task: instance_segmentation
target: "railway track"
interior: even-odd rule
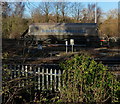
[[[108,67],[109,70],[112,71],[120,71],[120,59],[95,59],[95,61],[99,62],[103,62],[101,63]]]
[[[120,59],[110,59],[112,60],[104,59],[93,59],[98,62],[102,62],[102,64],[105,64],[103,65],[108,66],[109,70],[112,71],[120,71]],[[20,60],[23,61],[21,60],[30,61],[39,61],[50,62],[50,61],[54,63],[58,63],[58,61],[62,58],[60,57],[51,57],[47,58],[21,58],[17,59],[11,58],[6,60],[9,61],[15,61],[15,62],[19,60],[20,62]],[[3,62],[5,62],[5,59],[3,59]]]
[[[104,64],[120,64],[120,59],[94,59],[95,61],[100,62],[100,61]]]
[[[18,46],[22,46],[21,44],[23,43],[21,40],[19,45],[16,43],[19,41],[15,40],[7,40],[9,41],[5,40],[7,41],[4,40],[3,45],[3,50],[8,51],[12,48],[8,48],[11,47],[13,48],[13,50],[9,52],[11,53],[15,52],[13,51],[18,51],[17,56],[13,58],[2,59],[3,63],[15,63],[19,61],[19,63],[23,62],[23,60],[28,62],[32,62],[37,63],[36,61],[39,61],[39,63],[45,61],[45,63],[50,62],[54,63],[58,63],[60,59],[61,60],[65,59],[63,58],[65,57],[56,57],[56,52],[54,55],[53,51],[57,52],[55,51],[59,52],[57,53],[65,51],[65,46],[62,45],[64,44],[57,45],[53,45],[53,44],[49,46],[44,47],[46,48],[42,47],[44,48],[44,53],[47,53],[47,56],[43,57],[38,57],[30,58],[32,57],[26,58],[23,57],[23,58],[18,55],[19,51],[17,50],[16,50],[16,46],[17,48],[18,49],[22,49],[21,47],[19,48]],[[105,58],[103,59],[104,58],[95,59],[95,61],[100,62],[101,62],[105,65],[109,67],[108,68],[112,71],[120,71],[120,57],[118,58],[114,58],[108,59],[110,58]],[[120,53],[120,50],[119,49],[115,49],[99,48],[94,48],[96,49],[91,48],[87,49],[86,47],[81,47],[78,45],[77,44],[75,48],[79,51],[84,50],[84,49],[88,50],[90,49],[92,53],[98,52],[98,54],[99,52],[98,57],[101,56],[105,56],[105,57],[108,55],[106,54],[107,55],[102,55],[99,53],[104,53],[115,52]],[[69,48],[71,49],[70,46]],[[43,53],[38,53],[41,54]]]

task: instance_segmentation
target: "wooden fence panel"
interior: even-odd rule
[[[59,65],[48,65],[50,64],[46,65],[24,65],[18,64],[20,65],[6,65],[7,67],[7,69],[9,69],[11,73],[11,77],[9,78],[13,79],[17,78],[19,79],[20,77],[20,80],[18,80],[18,85],[19,87],[23,87],[28,85],[34,82],[34,89],[37,90],[51,89],[52,90],[61,90],[59,89],[61,85],[61,78],[62,70],[57,66]]]

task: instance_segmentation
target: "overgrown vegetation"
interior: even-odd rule
[[[64,70],[63,77],[62,75],[63,86],[60,91],[60,98],[62,102],[70,102],[74,103],[79,102],[114,102],[118,101],[118,97],[117,94],[119,89],[118,88],[118,82],[115,77],[112,73],[108,71],[107,66],[106,68],[103,64],[95,62],[95,61],[88,56],[86,55],[76,55],[70,59],[65,61],[66,62],[61,63],[61,65]]]
[[[56,102],[56,99],[57,101],[59,97],[58,96],[59,93],[58,93],[53,90],[51,90],[51,88],[46,89],[46,88],[42,90],[43,91],[37,89],[36,87],[38,83],[37,84],[37,79],[35,79],[39,76],[35,74],[32,74],[28,76],[26,75],[27,73],[22,72],[24,74],[21,74],[21,71],[20,69],[18,75],[15,72],[14,73],[12,72],[13,70],[7,68],[7,65],[3,65],[3,69],[2,72],[3,70],[2,76],[3,74],[2,81],[2,94],[1,92],[2,98],[2,104],[35,104],[33,103],[38,104],[45,103]],[[41,88],[39,89],[42,89],[42,86],[40,86]],[[17,77],[15,77],[16,75],[17,75]]]
[[[64,71],[61,78],[62,78],[62,84],[60,88],[60,92],[57,92],[57,93],[53,91],[48,89],[44,89],[44,91],[37,90],[36,91],[34,86],[36,82],[33,79],[38,76],[34,75],[31,75],[31,77],[26,77],[27,73],[21,74],[18,72],[19,77],[11,78],[12,76],[12,70],[8,69],[6,65],[4,66],[3,67],[3,82],[2,90],[3,100],[5,104],[14,103],[20,104],[23,103],[29,104],[30,102],[33,103],[33,102],[38,104],[41,103],[48,103],[52,102],[53,103],[68,102],[72,103],[85,102],[104,102],[106,103],[117,102],[120,100],[119,98],[119,94],[120,90],[118,86],[119,86],[119,84],[116,77],[110,72],[108,70],[103,64],[95,62],[92,58],[85,54],[82,54],[78,55],[72,56],[65,61],[60,64],[61,67]]]
[[[11,69],[6,68],[7,66],[8,65],[3,65],[2,76],[2,103],[5,104],[20,104],[25,103],[31,100],[29,99],[34,96],[32,94],[30,98],[30,95],[32,90],[31,90],[34,84],[34,82],[32,80],[30,81],[30,76],[29,78],[25,76],[20,74],[20,71],[18,77],[16,77],[15,76]],[[29,83],[24,84],[25,81],[29,81],[31,82]],[[11,78],[14,76],[15,78]],[[31,77],[33,77],[32,75]]]

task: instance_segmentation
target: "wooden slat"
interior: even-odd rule
[[[48,71],[48,67],[46,70],[46,86],[48,90],[48,73],[49,75]]]
[[[58,76],[59,74],[58,79],[58,90],[60,90],[61,85],[60,87],[61,83],[61,70],[59,68],[58,72]]]
[[[44,68],[42,68],[42,90],[44,90]]]
[[[38,67],[38,90],[40,90],[40,73],[39,75],[40,71],[40,67]]]
[[[56,78],[56,73],[57,75],[56,70],[55,68],[54,73],[54,89],[56,90],[57,83]]]
[[[24,77],[28,78],[29,79],[23,79],[18,82],[18,86],[21,87],[21,86],[24,87],[26,85],[31,84],[32,81],[37,82],[33,85],[35,85],[34,88],[35,86],[35,90],[41,90],[41,87],[43,91],[46,87],[47,89],[50,88],[52,90],[54,87],[54,90],[59,90],[59,89],[61,85],[61,73],[62,73],[61,69],[53,69],[56,68],[51,66],[53,65],[46,67],[47,66],[46,64],[44,68],[44,64],[43,66],[37,65],[29,65],[25,64],[27,65],[23,64],[24,65],[20,64],[16,64],[18,65],[9,65],[8,67],[11,71],[11,79],[17,78],[21,78]],[[32,77],[34,78],[29,78],[27,77]]]
[[[52,89],[52,69],[50,69],[50,81],[51,91]]]

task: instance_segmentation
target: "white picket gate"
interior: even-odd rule
[[[10,70],[10,79],[12,79],[19,78],[23,80],[17,80],[20,81],[19,86],[23,86],[31,84],[34,82],[34,86],[35,90],[41,90],[48,89],[55,90],[59,90],[59,89],[61,85],[61,76],[62,72],[63,72],[59,66],[60,65],[52,64],[36,65],[30,64],[24,65],[18,64],[20,65],[3,65],[3,68]]]

